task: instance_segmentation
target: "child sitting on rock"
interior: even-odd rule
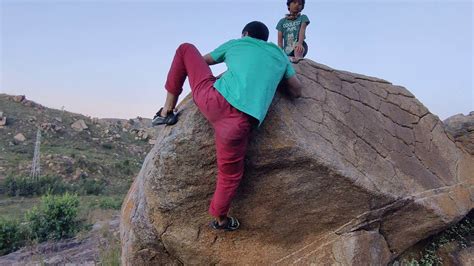
[[[308,47],[305,41],[304,43],[306,28],[310,22],[308,17],[300,13],[304,8],[305,0],[287,0],[287,5],[289,12],[286,16],[279,21],[276,27],[278,31],[278,46],[283,49],[293,63],[298,63],[307,53]]]

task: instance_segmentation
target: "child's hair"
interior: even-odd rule
[[[301,0],[301,10],[305,9],[304,8],[305,2],[305,0]],[[295,0],[287,0],[287,6],[289,9],[290,4]]]
[[[269,32],[268,28],[267,27],[264,23],[257,21],[253,21],[249,23],[243,28],[242,33],[243,35],[246,31],[250,37],[266,41],[268,40]]]

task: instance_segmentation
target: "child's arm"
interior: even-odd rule
[[[283,48],[283,35],[282,31],[278,31],[278,46],[281,48]]]
[[[303,43],[303,42],[305,38],[305,34],[306,28],[309,23],[302,23],[299,33],[297,47],[296,45],[295,49],[299,50],[297,51],[303,53],[304,52]]]

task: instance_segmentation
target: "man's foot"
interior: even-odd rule
[[[232,217],[227,217],[226,222],[222,223],[224,224],[219,224],[217,220],[215,220],[210,223],[210,227],[216,230],[233,231],[238,229],[240,225],[239,221],[236,218]]]
[[[177,123],[178,119],[178,115],[171,111],[164,117],[161,115],[163,108],[161,108],[155,115],[153,118],[152,122],[152,126],[160,125],[164,124],[169,125],[173,125]]]

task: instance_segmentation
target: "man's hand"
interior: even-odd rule
[[[293,76],[286,80],[287,90],[289,93],[293,98],[297,98],[301,96],[302,86],[302,85],[298,78],[297,79],[297,75],[293,75]]]
[[[294,98],[297,98],[301,96],[301,91],[302,85],[296,75],[295,75],[288,79],[282,79],[279,85],[278,86],[278,90]]]

